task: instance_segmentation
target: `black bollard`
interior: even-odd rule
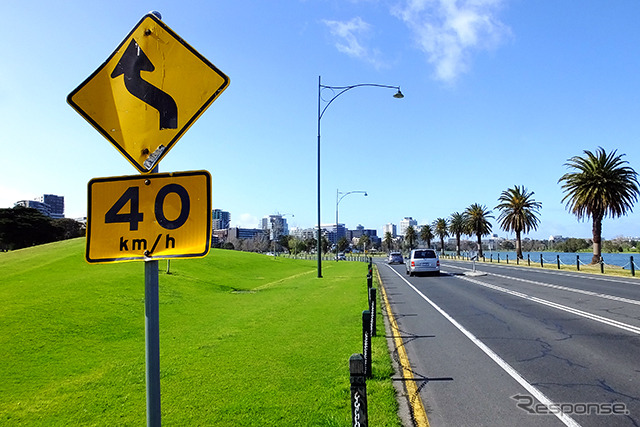
[[[630,261],[631,275],[634,276],[635,276],[635,271],[634,260],[633,256],[630,256]]]
[[[372,358],[371,343],[371,336],[370,332],[371,322],[371,314],[369,310],[364,310],[362,313],[362,326],[363,348],[363,354],[365,362],[365,376],[371,379],[372,375],[371,369],[372,363],[371,356]]]
[[[362,354],[353,354],[349,360],[351,400],[352,426],[368,427],[367,397],[366,388],[365,363],[364,358]]]
[[[376,288],[369,288],[369,310],[371,314],[370,325],[370,331],[371,337],[376,336],[376,313],[377,299],[376,297],[377,293]]]

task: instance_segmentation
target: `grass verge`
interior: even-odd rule
[[[367,308],[365,264],[348,262],[325,263],[323,280],[315,278],[315,261],[293,260],[215,249],[208,257],[197,260],[172,260],[170,274],[165,274],[166,262],[160,261],[160,329],[162,416],[164,425],[268,426],[350,426],[348,356],[361,352],[361,311]],[[144,266],[140,263],[90,265],[83,262],[84,239],[78,239],[0,254],[0,298],[3,302],[0,311],[0,397],[0,424],[39,426],[74,425],[145,425],[144,308]],[[387,349],[381,314],[373,344],[373,379],[367,382],[370,425],[400,427],[394,390],[390,378],[393,373]]]

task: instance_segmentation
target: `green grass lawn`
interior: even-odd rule
[[[351,354],[361,352],[361,311],[367,308],[366,264],[352,262],[324,263],[323,279],[316,278],[316,262],[214,249],[205,259],[171,261],[171,274],[165,274],[166,261],[160,261],[160,352],[163,425],[183,426],[350,426],[348,358]],[[0,254],[0,425],[54,426],[59,425],[145,425],[146,415],[144,339],[144,263],[89,265],[84,260],[84,238]],[[392,373],[381,315],[378,319],[378,337],[374,338],[374,378],[368,381],[369,417],[371,426],[400,426],[394,390],[390,378]]]

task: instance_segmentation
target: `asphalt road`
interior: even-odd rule
[[[468,262],[442,260],[440,276],[410,277],[405,274],[404,265],[377,264],[394,315],[406,349],[431,426],[640,426],[640,280],[616,278],[493,264],[477,265],[477,271],[488,274],[481,276],[468,275],[473,266]]]

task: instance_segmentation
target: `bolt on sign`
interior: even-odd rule
[[[145,15],[104,63],[67,97],[67,102],[118,149],[137,170],[143,173],[150,172],[209,106],[228,86],[229,78],[181,38],[152,13]]]
[[[204,257],[209,252],[211,235],[211,177],[208,171],[181,172],[139,175],[92,179],[88,185],[88,204],[86,259],[89,263],[100,263],[167,258]]]

